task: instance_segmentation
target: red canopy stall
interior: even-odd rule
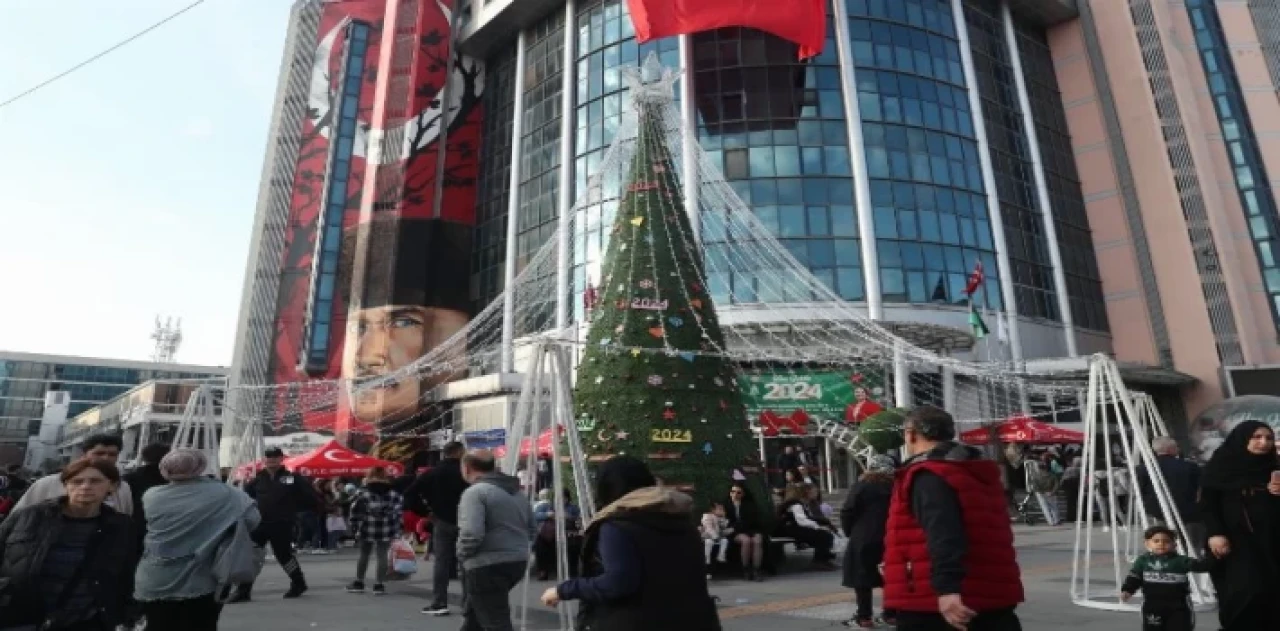
[[[1015,416],[1001,423],[996,429],[997,440],[1002,443],[1016,443],[1042,445],[1059,444],[1083,444],[1085,436],[1082,432],[1053,425],[1024,416]],[[990,427],[979,427],[960,433],[960,440],[966,443],[976,445],[986,445],[989,441]]]
[[[550,455],[552,450],[552,433],[549,428],[540,433],[537,438],[536,444],[539,455]],[[519,456],[526,457],[530,454],[531,442],[529,438],[524,438],[521,443]],[[503,458],[506,454],[506,448],[504,444],[492,450],[496,458]]]
[[[315,478],[356,477],[364,476],[372,467],[379,466],[384,467],[390,476],[399,476],[403,470],[399,464],[378,459],[349,449],[334,440],[308,453],[288,458],[283,462],[287,468],[304,476]]]

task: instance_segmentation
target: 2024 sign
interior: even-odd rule
[[[651,430],[651,442],[658,443],[692,443],[692,434],[691,430],[683,429],[661,429],[655,428]]]
[[[775,382],[765,384],[766,390],[761,399],[768,401],[796,401],[821,400],[823,395],[822,384],[805,382],[782,383]]]

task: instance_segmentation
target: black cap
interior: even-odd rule
[[[470,275],[464,271],[471,265],[473,226],[437,219],[408,219],[387,217],[349,227],[344,232],[337,278],[338,290],[347,304],[351,303],[350,296],[358,267],[363,272],[363,293],[361,302],[364,308],[399,305],[449,309],[470,313],[472,306],[470,291]],[[367,243],[366,260],[356,262],[356,250],[359,239]]]
[[[275,447],[266,449],[264,453],[264,457],[269,458],[279,458],[284,457],[283,451],[279,448],[273,448]]]

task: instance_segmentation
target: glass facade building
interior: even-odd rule
[[[510,179],[511,116],[522,116],[516,243],[479,251],[476,273],[481,301],[497,297],[502,257],[514,256],[519,270],[554,233],[562,206],[559,169],[572,166],[573,200],[582,199],[621,123],[627,90],[619,71],[656,53],[664,65],[692,75],[693,121],[701,147],[741,198],[783,246],[844,300],[868,302],[864,248],[875,248],[880,301],[900,319],[922,304],[943,315],[944,325],[967,329],[966,278],[981,264],[986,279],[973,299],[982,310],[1016,309],[1021,319],[1038,324],[1035,334],[1056,339],[1038,346],[1062,349],[1063,328],[1057,292],[1067,292],[1075,326],[1102,341],[1089,348],[1106,351],[1108,323],[1064,113],[1042,27],[1017,20],[1018,50],[1012,52],[1006,42],[998,0],[961,0],[967,25],[956,24],[951,0],[835,0],[828,6],[826,46],[819,56],[799,61],[797,45],[751,28],[725,28],[693,34],[683,55],[678,37],[638,44],[624,0],[576,0],[571,9],[575,22],[565,34],[565,4],[545,1],[546,12],[523,26],[524,82],[513,87],[516,31],[495,40],[488,34],[488,100],[480,216],[494,218],[492,227],[481,222],[477,242],[500,244],[498,217],[510,207],[502,184]],[[572,316],[582,319],[582,291],[595,284],[621,187],[605,180],[601,197],[577,208],[572,239]],[[721,231],[707,230],[708,287],[719,303],[767,305],[809,301],[812,296],[767,294],[749,270],[735,269]],[[1042,155],[1033,161],[1009,59],[1020,53]],[[984,120],[1001,217],[990,217],[975,120]],[[851,67],[842,67],[836,15],[846,18]],[[562,138],[562,91],[573,90],[572,133]],[[967,78],[962,61],[962,26],[968,29],[976,76]],[[1051,208],[1042,208],[1032,170],[1042,162]],[[1060,248],[1066,286],[1056,283],[1051,248]],[[577,64],[566,78],[560,65],[567,43]],[[1012,269],[1013,297],[1002,296],[1001,270]],[[1003,223],[1007,251],[999,252],[991,222]],[[572,142],[573,165],[560,165],[561,142]],[[859,213],[869,213],[875,234],[860,235]],[[514,90],[523,90],[523,112],[510,112]],[[849,125],[859,125],[863,146],[851,147]],[[1056,243],[1045,233],[1045,214],[1056,222]],[[983,111],[972,112],[969,90],[978,90]],[[869,208],[858,208],[859,186],[865,186]],[[866,182],[855,178],[856,161],[865,163]]]
[[[20,442],[25,445],[28,436],[38,434],[47,391],[67,391],[71,401],[68,417],[73,417],[114,398],[144,382],[157,379],[201,379],[226,377],[226,368],[144,362],[5,352],[0,351],[0,442]]]

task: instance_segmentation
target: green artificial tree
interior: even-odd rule
[[[735,478],[745,482],[767,521],[772,508],[753,434],[749,430],[734,362],[723,354],[725,342],[705,280],[701,249],[691,229],[664,129],[664,110],[671,105],[670,82],[675,81],[668,70],[662,78],[644,85],[633,80],[633,100],[639,122],[633,160],[622,187],[622,196],[603,262],[585,352],[577,372],[574,406],[587,461],[597,463],[616,455],[629,455],[645,460],[662,483],[690,493],[701,511],[712,501],[723,501]]]

